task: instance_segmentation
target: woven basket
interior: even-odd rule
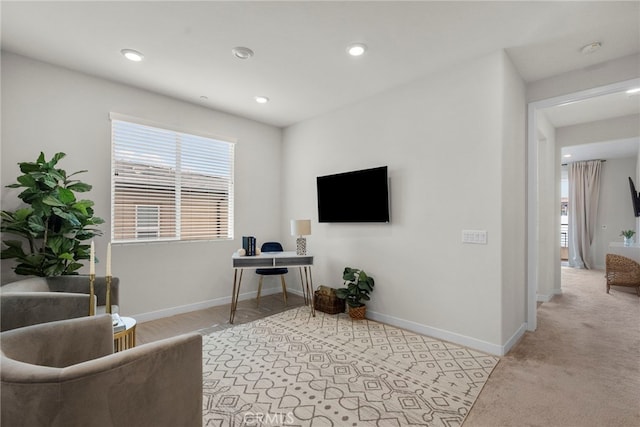
[[[328,295],[322,293],[318,291],[314,291],[314,308],[319,311],[331,314],[343,313],[345,310],[345,301],[336,297],[335,293]]]
[[[357,320],[361,320],[365,318],[366,310],[366,306],[362,305],[364,306],[356,307],[349,307],[349,309],[348,313],[350,317]]]

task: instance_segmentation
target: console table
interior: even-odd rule
[[[233,324],[238,302],[243,271],[247,268],[251,269],[262,268],[288,268],[299,267],[303,293],[305,304],[309,304],[311,308],[311,313],[315,318],[315,312],[313,304],[313,288],[311,272],[311,267],[313,264],[313,256],[307,255],[297,255],[295,251],[286,251],[284,252],[264,252],[259,255],[251,256],[240,256],[237,252],[233,254],[232,260],[234,271],[233,288],[230,315],[230,323]]]
[[[136,319],[129,317],[120,317],[125,326],[125,329],[114,333],[114,352],[116,352],[128,349],[135,347],[136,335]]]
[[[640,245],[634,244],[630,246],[626,246],[621,242],[610,242],[608,252],[609,253],[620,255],[633,260],[636,262],[640,263]]]

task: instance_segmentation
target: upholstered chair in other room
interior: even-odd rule
[[[93,427],[133,426],[140,427],[176,426],[202,426],[202,336],[196,332],[150,343],[115,353],[111,315],[103,314],[34,325],[0,333],[0,425],[9,427]]]
[[[69,275],[53,277],[35,277],[19,280],[0,287],[0,330],[3,331],[45,322],[75,318],[89,315],[89,297],[90,289],[88,275]],[[95,280],[94,287],[94,298],[95,314],[106,313],[106,278],[98,276]],[[119,278],[113,276],[111,286],[111,304],[113,313],[119,312]]]
[[[257,305],[259,305],[259,299],[260,299],[263,281],[264,276],[271,275],[279,275],[280,277],[283,294],[284,302],[286,306],[287,300],[287,293],[285,280],[284,275],[288,273],[288,268],[256,268],[256,274],[260,275],[257,296]],[[261,247],[261,253],[278,252],[283,252],[283,246],[278,242],[264,242]]]
[[[633,260],[617,254],[606,254],[606,271],[605,275],[606,279],[606,292],[609,293],[611,286],[635,287],[637,295],[640,296],[640,264],[639,264]]]

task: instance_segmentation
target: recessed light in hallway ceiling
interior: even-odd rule
[[[135,50],[131,49],[121,49],[121,54],[126,58],[134,62],[139,62],[143,60],[144,56],[143,54]]]
[[[251,58],[254,54],[254,52],[250,49],[246,47],[239,46],[232,49],[232,55],[238,59],[245,60]]]
[[[579,50],[584,54],[590,54],[595,52],[601,48],[602,47],[602,43],[598,41],[596,41],[584,46]]]
[[[349,45],[347,48],[347,52],[352,56],[360,56],[364,54],[367,50],[367,46],[365,44],[361,43],[356,43]]]

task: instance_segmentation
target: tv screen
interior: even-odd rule
[[[640,197],[636,189],[633,181],[630,176],[628,179],[630,188],[631,196],[634,214],[636,217],[640,217]]]
[[[389,199],[387,166],[318,177],[317,178],[318,215],[320,223],[345,222],[389,222]]]

